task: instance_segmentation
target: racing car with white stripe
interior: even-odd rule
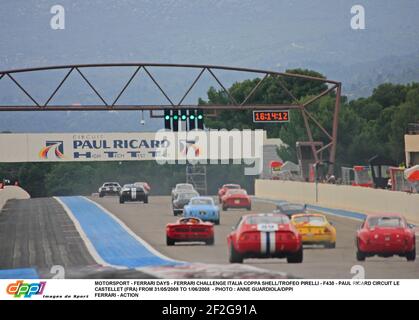
[[[143,186],[140,186],[132,184],[125,184],[121,190],[120,195],[119,202],[122,204],[126,202],[141,201],[145,203],[148,203],[148,193],[144,188]]]
[[[229,260],[232,263],[242,263],[244,259],[251,258],[286,258],[288,263],[302,263],[303,259],[303,249],[302,238],[287,216],[282,214],[268,213],[256,214],[246,215],[242,217],[227,238],[230,255]]]

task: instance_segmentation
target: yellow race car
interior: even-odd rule
[[[319,214],[305,213],[303,214],[296,214],[292,216],[291,221],[292,223],[297,229],[302,236],[303,244],[321,244],[328,248],[336,248],[336,230],[334,226],[328,221],[325,215]]]

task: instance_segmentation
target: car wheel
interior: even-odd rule
[[[169,237],[166,237],[166,242],[167,246],[171,246],[175,245],[175,241]]]
[[[251,211],[251,206],[250,206],[246,208],[248,210],[246,211]]]
[[[357,261],[365,261],[366,257],[366,255],[358,249],[356,255],[356,257]]]
[[[209,245],[214,245],[214,238],[210,238],[210,239],[206,241],[206,244]]]
[[[145,197],[144,202],[146,205],[148,202],[148,197],[149,196]]]
[[[174,209],[173,211],[173,215],[176,216],[178,215],[176,211]]]
[[[119,203],[121,204],[125,204],[123,203],[125,202],[123,198],[120,197],[119,199]]]
[[[100,193],[99,196],[101,198],[105,197],[104,196],[104,194]]]
[[[232,243],[230,246],[230,251],[229,262],[232,263],[243,263],[243,256],[235,250],[234,246]]]
[[[220,223],[220,219],[219,219],[215,221],[215,225],[219,225]]]
[[[416,257],[416,248],[406,254],[406,257],[407,261],[415,261]]]
[[[227,211],[228,208],[225,206],[223,206],[222,209],[223,211]]]
[[[297,252],[293,254],[288,256],[287,258],[287,262],[290,263],[302,263],[303,261],[303,248],[301,247]]]

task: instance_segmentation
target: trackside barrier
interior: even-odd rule
[[[292,202],[305,203],[312,205],[364,213],[368,214],[385,213],[399,213],[403,215],[411,222],[415,224],[419,224],[419,194],[368,188],[342,185],[322,184],[317,184],[317,192],[315,183],[274,180],[256,180],[255,185],[255,197],[274,200],[284,200]]]
[[[30,196],[26,191],[21,188],[17,186],[6,186],[2,188],[0,188],[0,212],[1,210],[8,200],[15,199],[28,199],[31,197]]]

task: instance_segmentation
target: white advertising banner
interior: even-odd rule
[[[235,130],[229,131],[223,130],[175,132],[161,130],[157,132],[103,133],[60,133],[0,134],[0,162],[55,162],[78,161],[115,161],[154,160],[163,162],[176,161],[197,161],[208,160],[212,161],[258,159],[262,158],[263,144],[263,130],[254,131],[248,130],[241,131]]]

